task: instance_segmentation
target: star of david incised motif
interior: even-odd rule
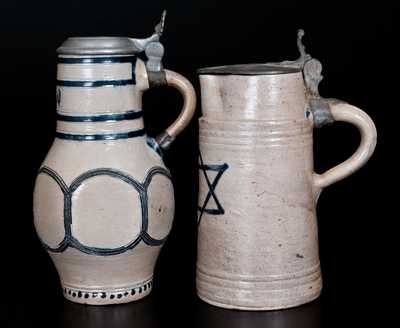
[[[224,209],[218,199],[215,192],[218,183],[220,179],[223,174],[229,167],[226,163],[219,165],[208,165],[204,164],[201,154],[199,156],[200,163],[199,168],[204,174],[205,180],[208,186],[209,190],[205,198],[203,205],[198,208],[200,212],[198,220],[198,224],[200,224],[202,217],[204,212],[209,214],[216,215],[222,215],[225,213]],[[207,174],[207,171],[213,171],[218,172],[214,179],[212,184]],[[206,208],[212,196],[217,207],[214,209]]]

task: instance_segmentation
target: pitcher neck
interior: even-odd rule
[[[143,90],[146,89],[141,78],[141,73],[146,70],[144,63],[134,55],[117,55],[77,56],[70,56],[62,55],[58,57],[57,78],[57,112],[67,115],[95,115],[127,112],[141,109],[142,102],[141,102]]]
[[[61,139],[82,141],[105,140],[109,140],[128,139],[145,136],[145,131],[142,116],[142,110],[137,111],[132,111],[116,114],[110,114],[75,116],[65,115],[58,113],[57,116],[57,120],[56,137]]]
[[[123,139],[145,136],[142,114],[142,94],[144,87],[140,85],[140,79],[137,79],[137,71],[144,70],[144,63],[134,55],[68,56],[63,55],[58,58],[57,85],[57,137],[62,139],[75,140],[108,140]]]

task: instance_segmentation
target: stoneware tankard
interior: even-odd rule
[[[373,153],[376,143],[376,130],[373,122],[363,111],[342,101],[320,98],[318,91],[318,84],[322,78],[320,62],[306,53],[301,41],[303,31],[299,30],[298,45],[301,55],[298,60],[266,64],[235,65],[199,69],[203,115],[200,119],[199,198],[197,279],[197,291],[200,298],[211,304],[225,308],[249,310],[269,310],[293,307],[313,300],[320,295],[322,285],[318,247],[316,203],[323,188],[350,175],[363,166]],[[322,174],[315,173],[313,167],[313,129],[335,121],[341,121],[355,125],[361,133],[361,142],[355,153],[346,161]]]
[[[57,98],[57,126],[55,139],[39,171],[34,192],[34,223],[38,236],[54,263],[59,274],[64,295],[69,300],[80,303],[101,305],[105,304],[124,303],[140,299],[150,293],[155,262],[171,228],[174,214],[174,195],[170,173],[163,163],[161,153],[188,124],[195,110],[195,94],[192,86],[183,76],[162,68],[161,61],[164,49],[159,41],[163,26],[163,18],[153,35],[145,39],[134,39],[122,37],[87,37],[67,39],[58,51]],[[152,86],[164,84],[177,88],[182,94],[184,100],[182,112],[174,123],[155,139],[146,136],[143,123],[141,105],[143,92]],[[144,52],[148,61],[141,60],[137,55]]]

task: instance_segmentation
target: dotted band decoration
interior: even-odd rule
[[[120,299],[136,295],[139,295],[151,289],[153,284],[152,279],[143,284],[130,288],[123,290],[110,292],[104,291],[93,291],[76,289],[67,287],[63,287],[63,291],[66,296],[69,297],[87,299],[96,299],[94,298],[103,299]]]

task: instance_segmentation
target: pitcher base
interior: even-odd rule
[[[141,283],[132,286],[112,289],[113,288],[99,289],[79,287],[62,284],[64,297],[70,301],[81,304],[98,305],[118,304],[132,302],[146,297],[151,291],[153,283],[151,278]]]

